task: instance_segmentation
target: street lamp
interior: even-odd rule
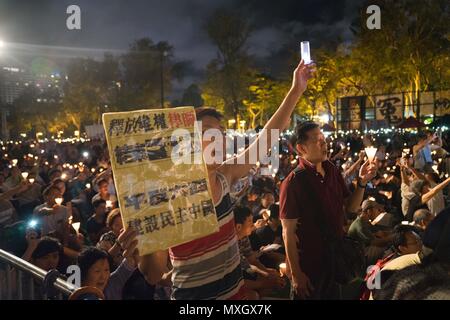
[[[161,108],[164,108],[164,56],[165,58],[168,54],[168,52],[163,49],[161,49],[160,54],[160,73],[161,91]]]

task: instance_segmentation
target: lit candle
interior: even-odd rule
[[[61,175],[61,179],[64,180],[67,178],[67,174],[66,173],[62,173]]]
[[[58,197],[60,198],[55,198],[55,202],[57,205],[61,205],[63,201],[63,198],[62,198]]]
[[[287,267],[286,263],[281,263],[280,265],[279,263],[279,268],[281,276],[287,275],[286,274]]]
[[[13,159],[12,162],[13,166],[16,166],[18,162],[18,160],[17,159]]]
[[[87,189],[90,189],[91,188],[91,184],[89,183],[87,183],[86,186]]]
[[[29,174],[28,172],[22,172],[22,174],[21,174],[24,179],[28,179],[27,178]]]
[[[384,179],[387,179],[388,175],[386,172],[385,174],[383,174]]]
[[[31,185],[32,184],[33,184],[35,180],[34,178],[29,178],[31,179],[28,179]]]
[[[111,208],[112,206],[112,201],[111,200],[107,200],[106,202],[106,206],[107,208]]]
[[[76,232],[78,234],[80,226],[80,222],[75,222],[77,223],[72,223],[72,225]]]
[[[372,146],[368,147],[366,147],[365,150],[366,154],[370,163],[371,162],[374,160],[377,150],[378,149]]]

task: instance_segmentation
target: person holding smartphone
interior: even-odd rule
[[[426,173],[433,172],[432,165],[433,165],[433,161],[431,152],[438,149],[442,148],[442,142],[436,133],[433,134],[432,132],[428,131],[429,132],[418,134],[419,140],[417,144],[413,146],[414,168],[421,171]]]

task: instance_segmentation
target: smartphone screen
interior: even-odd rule
[[[301,57],[303,60],[305,64],[307,64],[311,63],[310,47],[309,42],[310,41],[302,41],[301,44]]]

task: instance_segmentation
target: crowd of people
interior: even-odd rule
[[[138,255],[136,230],[123,224],[106,144],[100,140],[82,142],[74,140],[70,142],[24,140],[19,143],[3,142],[0,163],[0,247],[46,271],[57,269],[64,276],[69,265],[78,265],[81,271],[81,286],[94,287],[104,299],[265,299],[269,298],[300,299],[425,299],[450,298],[450,239],[448,199],[450,141],[448,132],[396,132],[376,134],[356,131],[324,134],[315,122],[298,123],[292,135],[283,135],[278,144],[280,164],[272,175],[262,175],[260,163],[236,166],[227,163],[208,166],[208,175],[219,224],[218,233],[179,246],[144,256]],[[300,64],[294,73],[293,86],[280,107],[261,132],[277,128],[284,129],[298,100],[305,89],[311,68]],[[222,117],[214,108],[197,108],[197,118],[205,128],[216,128],[223,131]],[[340,260],[349,260],[355,273],[350,282],[337,265]],[[378,147],[374,159],[368,159],[364,149],[370,146]],[[378,280],[381,285],[373,287],[367,284]],[[252,143],[241,156],[248,157]],[[36,282],[36,296],[42,295]],[[203,150],[211,142],[203,141]]]

